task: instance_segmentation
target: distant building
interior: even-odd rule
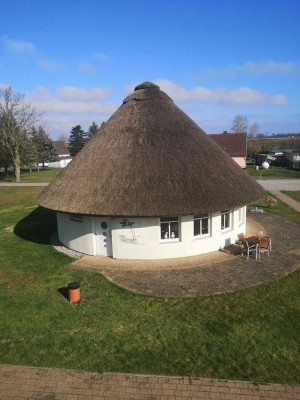
[[[300,151],[296,151],[291,149],[286,149],[284,152],[284,153],[286,164],[287,167],[294,168],[300,170]]]
[[[57,151],[58,155],[58,161],[48,163],[48,164],[45,165],[51,168],[64,168],[72,159],[69,152],[68,148],[65,142],[63,141],[54,141],[54,145]]]
[[[239,166],[245,169],[246,167],[247,145],[247,137],[245,133],[228,133],[225,131],[221,134],[212,134],[208,136],[215,141],[227,154],[231,156],[234,161],[236,161]]]
[[[260,153],[256,155],[256,164],[261,165],[265,160],[271,165],[276,166],[280,166],[289,168],[300,169],[300,151],[292,149],[276,149],[274,150],[270,150],[263,152],[265,153]]]

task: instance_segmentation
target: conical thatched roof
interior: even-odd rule
[[[84,147],[67,167],[44,190],[37,201],[41,206],[58,211],[73,213],[113,216],[159,216],[186,215],[204,213],[229,209],[250,203],[264,196],[264,190],[251,178],[211,139],[182,111],[173,103],[172,99],[152,83],[147,82],[136,87],[135,92],[127,97],[121,106],[90,141]]]

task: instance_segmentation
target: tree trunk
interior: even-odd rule
[[[20,183],[21,182],[20,173],[20,167],[19,163],[18,166],[16,163],[15,168],[15,179],[17,183]]]
[[[45,170],[45,163],[43,161],[43,170]]]
[[[20,175],[20,171],[21,169],[20,164],[20,160],[19,149],[17,148],[16,147],[15,152],[14,166],[15,168],[15,176],[16,182],[21,182]]]
[[[37,167],[37,172],[39,172],[39,163],[38,161],[36,165]]]

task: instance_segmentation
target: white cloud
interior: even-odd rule
[[[61,88],[57,89],[57,93],[58,97],[64,100],[69,101],[78,101],[78,100],[90,102],[99,100],[103,100],[108,97],[111,93],[111,89],[107,89],[98,87],[87,89],[82,87],[66,86]]]
[[[5,89],[9,87],[9,84],[1,83],[0,81],[0,89]]]
[[[270,94],[254,90],[254,89],[243,87],[233,90],[222,87],[214,89],[210,89],[198,86],[188,90],[170,81],[159,79],[154,82],[176,102],[185,102],[189,101],[214,103],[238,105],[281,105],[285,105],[287,101],[286,97],[281,94]]]
[[[111,116],[109,115],[90,114],[88,115],[83,114],[79,115],[67,115],[49,114],[45,123],[43,124],[46,130],[54,140],[58,138],[60,134],[64,134],[68,137],[70,134],[71,128],[77,125],[81,125],[84,130],[87,130],[94,120],[99,126],[104,121],[105,121]]]
[[[228,67],[227,71],[232,73],[243,72],[254,74],[288,74],[292,73],[296,71],[296,67],[294,63],[290,62],[278,62],[270,60],[269,61],[257,62],[249,61],[241,65],[235,64]]]
[[[115,112],[119,105],[113,104],[109,99],[112,89],[96,87],[89,89],[82,87],[76,87],[68,86],[58,88],[55,92],[51,92],[47,87],[39,87],[35,92],[27,93],[27,98],[31,100],[32,104],[38,108],[44,114],[43,119],[45,122],[47,130],[52,137],[57,136],[62,133],[69,134],[72,127],[79,124],[86,130],[94,120],[99,124],[107,119]]]
[[[100,61],[110,61],[111,59],[110,57],[103,53],[99,52],[95,53],[94,53],[92,57],[93,57],[93,59]]]
[[[94,88],[90,89],[75,87],[63,87],[56,90],[55,94],[52,94],[46,87],[39,87],[37,91],[28,95],[34,105],[35,105],[42,111],[46,113],[69,114],[111,114],[116,110],[117,106],[109,102],[102,102],[106,100],[110,93],[110,89]]]
[[[64,64],[58,62],[54,60],[41,60],[37,62],[38,66],[39,66],[44,69],[49,70],[55,70],[62,69],[65,67]]]
[[[5,35],[1,37],[1,41],[5,48],[10,51],[17,53],[33,52],[36,50],[36,46],[31,42],[29,42],[17,39],[12,39]]]
[[[92,74],[96,73],[96,70],[94,66],[90,64],[86,63],[79,63],[77,66],[79,72],[86,74]]]
[[[218,77],[224,77],[231,76],[239,74],[250,75],[272,75],[276,74],[279,75],[300,76],[300,68],[299,63],[295,63],[290,61],[286,62],[281,62],[270,60],[266,60],[260,62],[248,61],[242,64],[232,64],[227,66],[223,68],[216,68],[208,69],[195,75],[191,76],[191,80],[206,79],[210,79]]]

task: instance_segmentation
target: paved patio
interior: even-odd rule
[[[193,400],[204,399],[215,400],[219,399],[236,400],[300,400],[300,386],[272,384],[265,384],[249,382],[205,379],[201,378],[119,374],[109,373],[102,374],[61,369],[25,367],[2,365],[0,369],[0,400],[18,400],[22,399],[39,400],[122,400],[130,399],[137,400]]]
[[[102,273],[106,278],[116,284],[133,292],[146,294],[155,296],[176,297],[204,296],[231,292],[270,282],[291,273],[300,267],[300,226],[271,213],[248,213],[248,234],[252,236],[257,229],[263,230],[265,234],[272,237],[272,252],[269,258],[262,254],[260,260],[248,259],[240,256],[240,251],[233,245],[225,251],[220,251],[204,255],[168,260],[117,260],[101,256],[85,256],[71,264],[73,268]]]

